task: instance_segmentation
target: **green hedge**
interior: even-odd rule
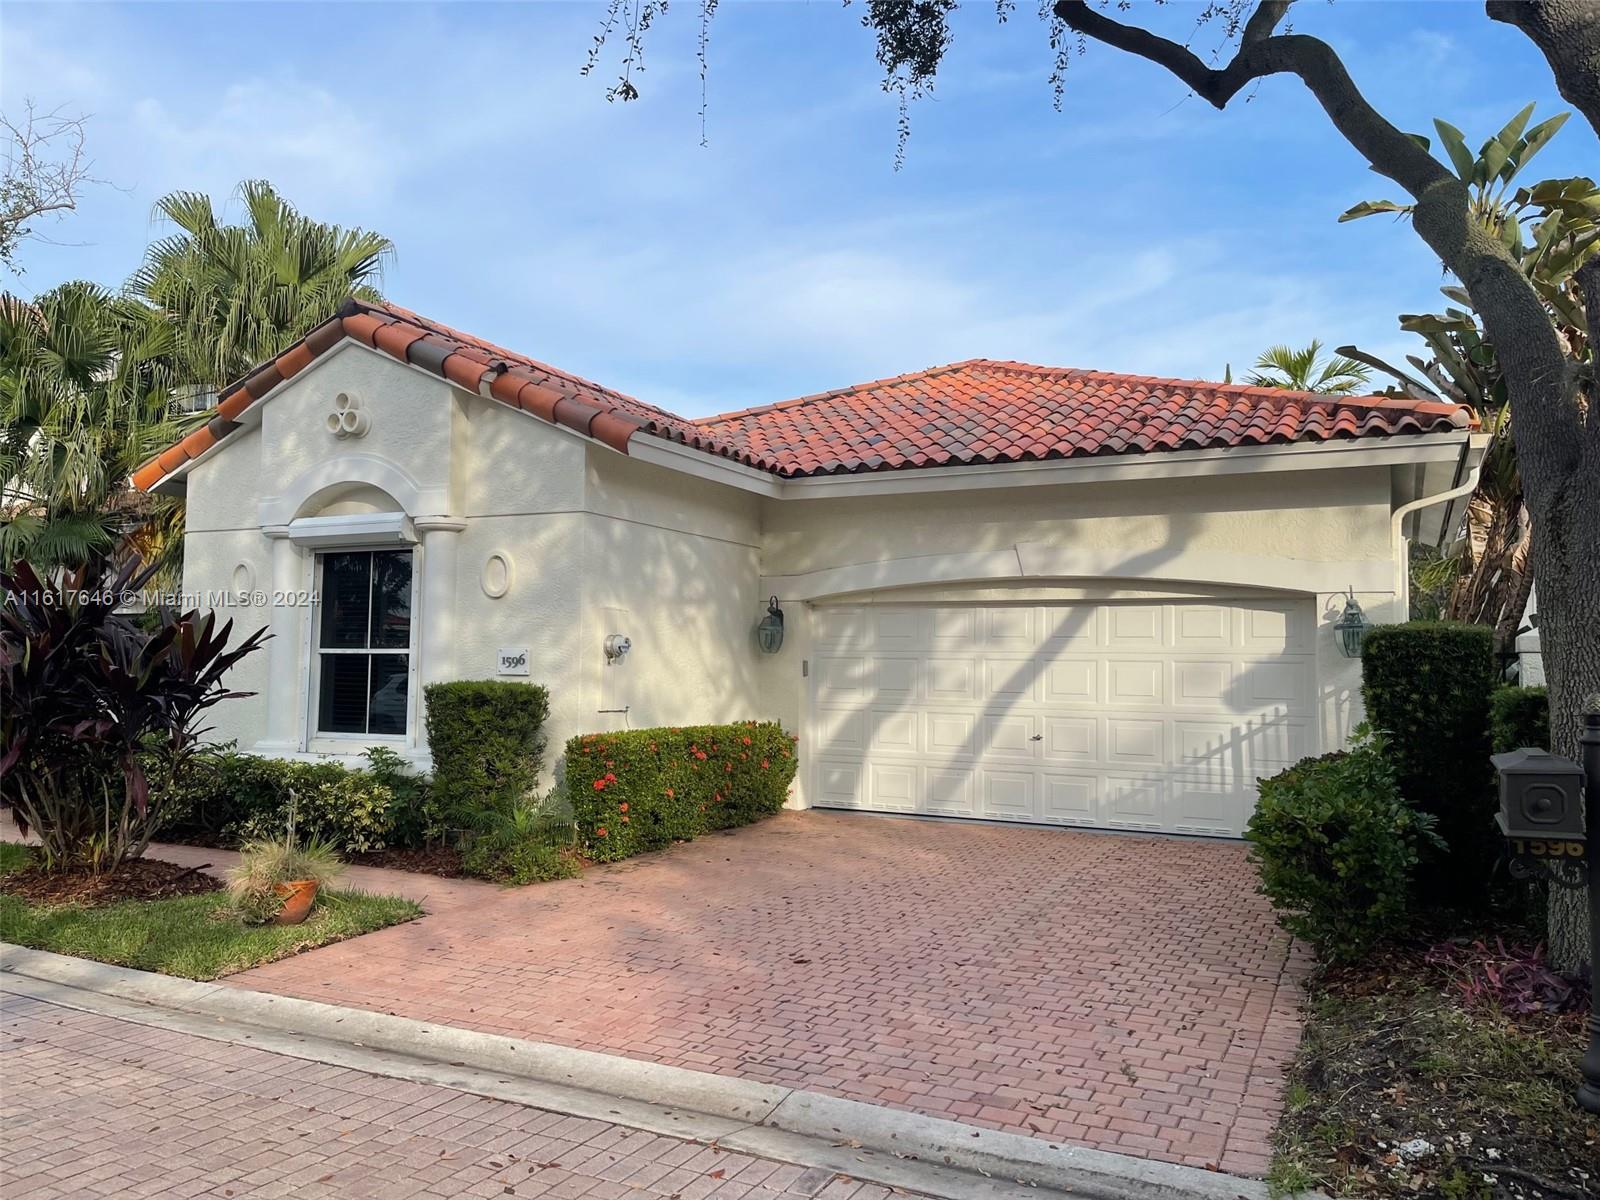
[[[514,808],[536,794],[545,744],[542,729],[550,710],[547,690],[542,686],[499,680],[442,682],[425,687],[427,738],[433,762],[432,799],[442,818],[455,829],[474,829],[492,821],[494,815]]]
[[[781,810],[796,770],[795,739],[778,724],[752,721],[739,724],[650,729],[583,735],[567,742],[565,776],[584,854],[597,861],[615,861],[714,830],[747,824]]]
[[[1374,738],[1347,751],[1304,760],[1275,777],[1259,781],[1260,802],[1245,832],[1261,877],[1261,891],[1270,899],[1284,928],[1313,946],[1324,962],[1352,961],[1384,937],[1400,931],[1408,911],[1419,848],[1433,841],[1434,818],[1416,811],[1402,799],[1382,740]]]
[[[1545,687],[1502,686],[1493,692],[1490,699],[1490,728],[1493,751],[1500,753],[1523,747],[1550,748],[1550,722],[1548,693]]]
[[[1429,898],[1449,903],[1477,903],[1487,898],[1490,877],[1500,848],[1493,821],[1495,808],[1489,730],[1489,697],[1497,682],[1492,633],[1489,627],[1445,622],[1417,622],[1373,628],[1362,646],[1363,693],[1369,724],[1381,733],[1389,749],[1401,795],[1418,811],[1434,816],[1446,850],[1430,855],[1422,886]]]
[[[169,798],[171,816],[164,823],[158,836],[221,846],[235,846],[255,838],[282,838],[287,830],[293,793],[297,838],[325,840],[341,852],[352,853],[386,848],[404,814],[394,792],[368,771],[350,770],[336,763],[289,761],[224,751],[205,751],[194,756],[177,776],[155,779],[151,785]]]

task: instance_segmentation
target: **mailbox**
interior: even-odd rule
[[[1496,820],[1517,856],[1582,858],[1585,837],[1582,800],[1583,768],[1578,764],[1540,749],[1524,748],[1492,757],[1499,779],[1500,809]]]

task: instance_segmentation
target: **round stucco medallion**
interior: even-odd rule
[[[493,599],[498,599],[506,595],[512,587],[514,574],[512,559],[508,553],[496,550],[488,555],[483,566],[480,580],[482,589],[487,596]]]

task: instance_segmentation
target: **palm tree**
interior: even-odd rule
[[[1255,371],[1246,380],[1249,385],[1321,394],[1348,395],[1364,389],[1371,374],[1370,368],[1361,363],[1338,354],[1323,359],[1321,341],[1313,340],[1304,348],[1294,349],[1286,345],[1275,345],[1262,354],[1254,364]]]
[[[185,429],[174,402],[175,330],[160,312],[135,299],[118,296],[92,283],[66,283],[29,301],[8,293],[0,297],[0,563],[25,557],[42,566],[77,566],[134,530],[145,530],[144,551],[160,557],[159,530],[169,525],[177,501],[131,493],[127,480],[137,465],[181,436]]]
[[[247,214],[243,225],[220,224],[208,196],[179,190],[160,199],[155,208],[179,230],[149,246],[144,263],[129,281],[129,291],[164,309],[176,324],[185,384],[201,392],[215,391],[283,350],[330,316],[348,295],[373,300],[381,299],[374,286],[394,245],[380,234],[318,222],[300,214],[263,180],[243,182],[237,191]]]

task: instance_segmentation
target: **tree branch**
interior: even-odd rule
[[[1469,292],[1499,353],[1517,414],[1513,427],[1519,448],[1527,452],[1527,492],[1537,516],[1579,465],[1583,446],[1583,424],[1568,381],[1566,355],[1540,297],[1501,243],[1470,215],[1468,187],[1415,140],[1391,124],[1367,102],[1330,45],[1306,34],[1272,34],[1287,7],[1281,0],[1265,0],[1246,22],[1238,54],[1221,70],[1213,70],[1183,46],[1141,28],[1113,20],[1081,0],[1057,0],[1054,15],[1076,32],[1164,67],[1220,110],[1249,82],[1275,74],[1295,74],[1318,101],[1339,133],[1380,173],[1394,180],[1414,197],[1413,227]],[[1552,3],[1589,3],[1585,0],[1548,0]]]
[[[1555,77],[1560,95],[1582,112],[1596,132],[1600,135],[1600,5],[1591,0],[1486,0],[1485,8],[1490,19],[1510,25],[1520,30],[1544,53]]]

